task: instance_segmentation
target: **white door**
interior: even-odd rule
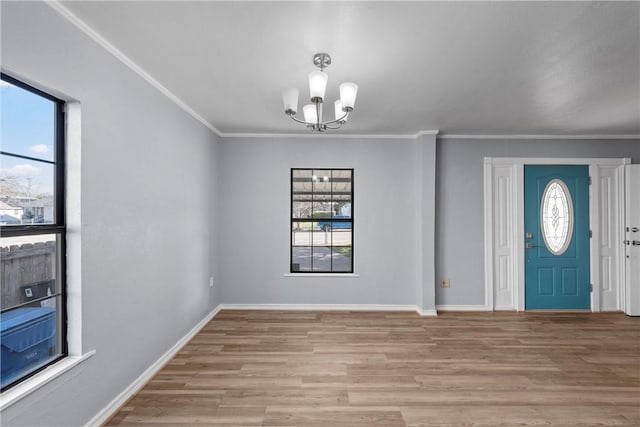
[[[640,165],[626,165],[625,170],[625,281],[625,313],[632,316],[640,316]]]

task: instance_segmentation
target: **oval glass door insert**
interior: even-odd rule
[[[540,215],[541,227],[544,242],[549,251],[555,255],[561,255],[566,251],[571,241],[574,223],[573,206],[570,193],[565,183],[559,179],[552,179],[547,185],[542,195],[541,211]]]

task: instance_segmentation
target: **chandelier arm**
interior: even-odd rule
[[[340,126],[335,128],[331,127],[328,128],[333,129],[339,129],[342,125],[344,123],[341,123],[347,119],[349,115],[349,112],[345,112],[344,116],[338,119],[326,122],[322,122],[312,123],[297,119],[292,114],[288,114],[289,117],[294,121],[298,123],[303,124],[307,126],[312,126],[317,127],[329,125],[336,123],[340,124]]]
[[[309,126],[313,124],[302,120],[300,120],[296,118],[292,115],[289,115],[290,118],[294,121],[298,123],[300,123]]]
[[[326,125],[335,123],[339,123],[346,120],[348,118],[349,114],[349,112],[345,112],[345,115],[338,119],[326,122],[323,123]]]

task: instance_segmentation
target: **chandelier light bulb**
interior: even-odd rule
[[[286,114],[297,114],[298,99],[299,95],[298,89],[294,88],[287,88],[282,93],[282,97],[284,108]]]
[[[350,82],[345,82],[340,85],[340,100],[341,98],[343,108],[347,111],[353,110],[355,103],[358,88],[357,84]]]
[[[318,98],[321,103],[324,98],[328,79],[328,75],[321,71],[312,71],[309,75],[309,79],[310,95],[312,103]]]
[[[310,123],[317,123],[317,116],[316,105],[314,104],[308,104],[303,107],[303,111],[305,122]]]

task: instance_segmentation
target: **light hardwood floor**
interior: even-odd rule
[[[169,425],[360,426],[640,426],[640,320],[617,313],[440,313],[437,319],[399,312],[311,312],[226,310],[219,313],[181,352],[107,423],[116,426],[165,426]]]

